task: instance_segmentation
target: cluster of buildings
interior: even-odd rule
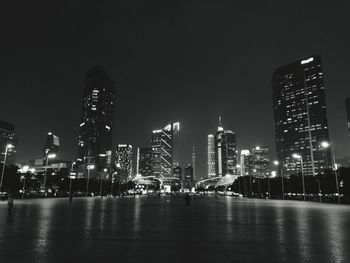
[[[288,176],[303,171],[305,175],[315,175],[333,167],[325,96],[324,77],[320,56],[312,56],[281,67],[276,70],[272,77],[273,108],[275,123],[276,153],[277,157],[275,161],[271,162],[268,147],[260,146],[238,150],[235,131],[224,129],[220,118],[217,130],[207,136],[207,178],[221,177],[227,175],[266,177],[270,176],[272,170],[277,170],[279,175]],[[150,132],[150,146],[135,149],[131,144],[119,144],[113,150],[113,110],[116,96],[114,82],[101,67],[95,66],[87,72],[83,87],[83,93],[78,143],[78,155],[76,163],[61,161],[59,153],[60,141],[56,134],[48,133],[43,149],[43,158],[28,161],[25,165],[40,171],[50,168],[70,168],[76,172],[79,177],[85,177],[88,170],[91,177],[102,178],[108,174],[113,173],[128,181],[136,176],[161,178],[165,181],[177,180],[182,186],[191,187],[195,179],[195,173],[196,153],[193,145],[192,163],[184,167],[179,164],[179,142],[180,122],[170,122],[162,128]],[[6,163],[14,163],[17,141],[14,125],[4,121],[0,121],[0,148],[2,153],[6,152]],[[350,133],[350,97],[345,100],[348,122],[348,128]],[[133,170],[133,157],[136,153],[136,171]],[[324,147],[323,142],[328,142],[330,147]],[[301,158],[292,158],[297,153]],[[4,163],[4,153],[0,160]],[[11,149],[6,146],[11,145]]]

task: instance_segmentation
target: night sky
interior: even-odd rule
[[[207,134],[216,130],[220,114],[223,119],[223,127],[236,131],[238,149],[249,149],[256,145],[267,145],[272,149],[272,159],[275,151],[273,114],[270,78],[277,67],[314,54],[322,56],[324,70],[330,132],[335,144],[338,157],[350,156],[350,139],[347,133],[344,99],[350,95],[349,81],[350,43],[350,1],[198,1],[114,1],[89,0],[73,1],[44,1],[7,1],[2,3],[0,18],[0,85],[1,89],[0,118],[15,124],[19,139],[17,151],[17,162],[40,157],[47,132],[52,131],[61,137],[62,160],[74,160],[77,156],[77,144],[81,105],[82,87],[86,71],[94,65],[101,65],[116,83],[117,95],[114,124],[114,143],[131,143],[134,147],[150,145],[151,130],[161,128],[169,121],[181,121],[181,141],[182,163],[190,162],[192,143],[197,146],[197,172],[206,175],[206,160]]]

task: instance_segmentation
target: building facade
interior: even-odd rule
[[[240,158],[241,172],[240,176],[249,176],[253,175],[253,157],[249,150],[241,150]]]
[[[349,97],[347,99],[346,97],[345,103],[346,109],[347,121],[347,125],[349,134],[350,136],[350,97]]]
[[[100,66],[95,66],[87,72],[83,90],[83,97],[81,115],[81,120],[79,133],[78,154],[77,165],[87,166],[89,164],[94,164],[96,168],[95,171],[101,171],[105,168],[111,166],[112,150],[113,111],[115,100],[114,82]]]
[[[133,150],[132,145],[126,144],[118,144],[116,152],[116,156],[115,163],[117,170],[117,174],[119,171],[119,174],[126,176],[130,178],[132,177],[132,162]]]
[[[216,176],[215,165],[215,141],[214,136],[213,134],[209,134],[208,137],[207,152],[207,156],[208,178],[211,178]]]
[[[59,137],[51,132],[50,131],[47,135],[43,150],[43,159],[46,160],[47,156],[50,154],[54,154],[57,156],[59,155],[60,141]]]
[[[143,176],[151,176],[152,174],[152,148],[146,147],[148,148],[138,148],[137,165],[137,174],[141,174]]]
[[[325,141],[329,142],[329,136],[324,81],[324,75],[322,69],[321,58],[318,56],[312,56],[278,68],[275,72],[272,78],[272,89],[275,125],[276,148],[278,161],[282,167],[283,176],[287,176],[301,172],[301,161],[293,159],[293,153],[297,153],[301,155],[303,160],[303,170],[305,175],[315,175],[322,172],[327,168],[331,168],[331,156],[330,149],[323,149],[320,142]]]
[[[174,136],[177,136],[179,129],[179,123],[177,122],[175,123],[170,123],[166,125],[163,129],[159,130],[154,130],[152,134],[152,140],[151,144],[152,150],[152,157],[153,175],[163,177],[173,177],[173,171],[174,163],[178,163],[174,159]]]
[[[1,163],[3,163],[6,150],[6,147],[10,144],[15,147],[7,149],[6,164],[14,164],[15,162],[16,152],[17,140],[14,125],[5,121],[0,121],[0,150],[1,154],[0,159]]]
[[[268,147],[262,147],[258,146],[252,149],[253,173],[253,175],[260,178],[264,178],[269,177],[271,173],[270,164],[269,151]]]

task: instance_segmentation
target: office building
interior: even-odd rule
[[[235,133],[230,130],[224,130],[221,123],[221,117],[219,120],[219,125],[215,137],[215,162],[216,176],[224,176],[227,174],[237,174],[237,168],[236,170],[237,162],[237,157],[236,140]]]
[[[269,177],[271,172],[270,167],[269,151],[268,147],[260,146],[258,146],[252,149],[253,173],[253,175],[260,178],[264,178]]]
[[[7,145],[11,144],[11,145],[15,147],[9,148],[7,149],[6,164],[14,164],[15,162],[16,151],[17,141],[14,125],[5,121],[0,121],[0,150],[1,154],[0,159],[1,163],[3,163]]]
[[[240,158],[241,172],[240,176],[249,176],[253,175],[253,157],[249,150],[241,150]]]
[[[207,156],[208,178],[214,177],[216,176],[215,165],[215,142],[214,135],[210,134],[208,136],[207,152]]]
[[[130,177],[128,178],[132,177],[132,153],[133,155],[132,149],[132,145],[126,144],[118,144],[116,152],[116,157],[115,164],[118,172],[125,176]]]
[[[51,132],[50,131],[47,135],[43,150],[43,159],[46,160],[47,156],[50,154],[55,154],[57,157],[59,154],[60,142],[59,137]]]
[[[112,80],[104,70],[100,66],[95,66],[87,72],[85,81],[83,87],[83,97],[81,115],[81,120],[79,134],[79,143],[77,164],[82,165],[86,167],[89,164],[95,164],[95,171],[101,171],[105,168],[110,166],[111,162],[112,148],[113,113],[114,102],[115,100],[114,84]]]
[[[152,174],[152,148],[146,147],[148,148],[138,148],[137,165],[137,174],[139,174],[143,176],[151,176]]]
[[[152,134],[152,140],[151,144],[152,150],[152,157],[153,175],[163,177],[173,177],[173,171],[174,163],[178,163],[174,159],[174,138],[179,132],[179,127],[180,127],[178,122],[174,123],[170,123],[160,130],[154,130]]]
[[[325,149],[321,147],[321,142],[325,141],[329,142],[329,136],[325,95],[324,78],[320,56],[312,56],[281,67],[276,70],[272,78],[273,103],[275,123],[276,150],[279,163],[282,165],[282,171],[283,177],[301,172],[301,161],[293,159],[293,153],[297,153],[301,155],[303,160],[303,170],[305,175],[315,175],[322,172],[327,168],[331,168],[331,156],[330,149]]]

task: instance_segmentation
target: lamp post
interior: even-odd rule
[[[12,144],[7,144],[5,148],[4,162],[3,163],[2,171],[0,183],[0,191],[1,193],[3,183],[3,179],[5,170],[6,162],[7,160],[8,150],[14,147]]]
[[[71,194],[72,184],[72,180],[74,175],[73,174],[73,167],[74,169],[75,162],[73,162],[71,167],[70,176],[69,175],[70,179],[69,192],[69,196],[71,196],[72,192]]]
[[[49,160],[49,159],[53,159],[56,158],[56,154],[52,153],[53,154],[48,154],[46,157],[45,173],[44,174],[44,186],[43,186],[45,193],[46,191],[46,182],[47,172],[47,168]]]
[[[89,182],[90,174],[90,170],[93,170],[95,167],[95,165],[91,164],[90,163],[87,167],[88,172],[87,183],[86,189],[86,193],[88,196]]]
[[[101,173],[100,184],[100,195],[102,198],[102,175]],[[107,173],[108,169],[106,168],[104,168],[103,172],[104,170],[104,173]]]
[[[282,166],[278,166],[281,164],[276,160],[274,162],[273,160],[273,164],[277,167],[276,168],[280,167],[281,184],[282,196],[283,199],[285,199],[284,190],[284,184],[283,173],[282,175],[283,171]]]
[[[331,145],[329,142],[325,141],[321,143],[321,147],[325,149],[330,148],[332,157],[332,169],[334,169],[335,179],[337,194],[338,203],[342,202],[341,201],[340,198],[339,185],[338,180],[337,165],[335,159],[334,145]]]
[[[292,156],[294,159],[299,159],[301,164],[301,171],[302,181],[303,193],[304,201],[306,201],[305,188],[304,176],[303,169],[303,160],[301,155],[299,154],[294,153]]]

